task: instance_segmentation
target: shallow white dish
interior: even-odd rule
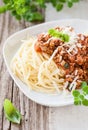
[[[9,37],[6,41],[3,48],[3,54],[6,65],[9,72],[11,76],[17,85],[24,94],[30,99],[38,103],[43,105],[55,107],[58,106],[63,106],[73,104],[73,97],[71,95],[67,95],[65,96],[62,94],[56,95],[52,95],[48,94],[40,93],[30,90],[28,86],[26,85],[14,75],[13,74],[10,68],[10,63],[13,57],[13,56],[20,46],[21,44],[21,40],[26,39],[28,35],[30,38],[30,36],[34,36],[42,32],[46,31],[50,28],[52,28],[58,26],[70,26],[74,27],[78,34],[79,33],[83,33],[88,32],[88,21],[86,20],[74,19],[70,19],[72,20],[62,20],[49,22],[37,25],[37,26],[30,27],[21,31],[18,32]]]

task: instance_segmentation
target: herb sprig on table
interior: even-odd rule
[[[26,21],[32,21],[30,22],[39,21],[43,21],[44,19],[43,15],[40,13],[40,9],[45,8],[46,8],[47,4],[45,3],[51,3],[56,10],[59,11],[63,9],[64,5],[64,4],[68,4],[67,5],[70,9],[76,1],[77,2],[80,0],[3,0],[4,4],[4,5],[0,7],[0,13],[3,13],[7,11],[10,11],[13,16],[15,16],[15,18],[19,20],[24,19]]]
[[[20,124],[21,119],[21,115],[18,110],[14,107],[10,100],[6,99],[5,98],[4,105],[4,111],[7,119],[12,122],[15,123]]]

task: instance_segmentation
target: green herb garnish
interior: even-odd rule
[[[88,87],[87,82],[82,82],[81,86],[82,90],[81,92],[77,90],[74,90],[72,93],[72,94],[74,97],[74,104],[77,105],[81,105],[88,106],[88,97],[87,99],[88,93]]]
[[[52,37],[61,38],[61,40],[65,42],[69,42],[70,37],[69,36],[68,34],[64,34],[63,32],[60,32],[54,29],[49,29],[48,32]]]
[[[19,112],[13,105],[10,101],[11,100],[5,99],[4,104],[4,109],[6,117],[8,120],[14,123],[16,123],[20,124],[21,118],[21,114]]]
[[[19,20],[24,19],[26,21],[32,21],[30,22],[36,21],[40,21],[44,20],[44,17],[43,17],[41,12],[39,11],[43,8],[46,8],[47,4],[47,3],[51,3],[56,10],[59,11],[63,9],[65,3],[66,3],[68,7],[72,7],[73,5],[73,3],[80,1],[78,0],[3,0],[4,4],[4,5],[0,7],[0,13],[3,13],[7,11],[10,11],[13,16],[15,16],[15,18]]]
[[[86,87],[87,86],[87,82],[83,81],[85,82],[82,82],[81,87],[82,88]]]
[[[65,69],[68,69],[69,67],[69,63],[65,63],[64,66]]]

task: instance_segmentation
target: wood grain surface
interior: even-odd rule
[[[2,51],[3,46],[4,42],[7,38],[8,37],[15,32],[27,27],[31,26],[35,25],[34,24],[22,21],[16,21],[15,18],[10,15],[8,11],[7,13],[3,14],[0,15],[0,130],[88,130],[87,127],[87,122],[88,108],[81,107],[83,108],[78,107],[70,106],[63,108],[51,108],[39,105],[32,101],[27,98],[18,88],[8,73],[7,69],[3,60]],[[6,98],[10,99],[17,108],[18,108],[22,115],[22,121],[20,125],[17,125],[9,122],[5,117],[3,109],[3,103],[5,98]],[[47,10],[45,14],[44,10],[42,11],[43,15],[45,15],[45,20],[48,21],[52,20],[56,20],[57,16],[56,11],[52,9],[52,10],[51,9],[51,5],[45,10]],[[83,10],[85,10],[86,9],[88,13],[88,1],[88,0],[84,0],[86,1],[80,4]],[[77,117],[82,128],[80,128],[77,123],[75,127],[73,122],[77,122]],[[77,6],[77,5],[73,7],[73,14],[74,18],[76,15],[74,12],[74,11]],[[67,17],[71,15],[69,11],[69,9],[65,8],[66,11],[66,9],[68,10],[68,14],[64,14],[68,16]],[[53,12],[50,13],[50,10],[53,11],[56,13],[56,15],[52,14]],[[62,17],[63,16],[63,12],[62,10],[62,14],[58,15]],[[84,122],[83,126],[82,123],[81,116]],[[78,17],[80,13],[80,8],[79,7],[78,12],[79,10]],[[0,5],[2,5],[2,0],[0,0]],[[66,122],[64,126],[63,122]],[[85,111],[84,114],[83,113],[82,115],[83,111]],[[71,119],[73,118],[74,120],[72,121]],[[85,4],[85,7],[82,5]],[[82,16],[81,14],[79,18]],[[70,123],[71,125],[69,125],[69,121]],[[87,13],[87,18],[88,16],[88,14]],[[72,13],[72,8],[71,11]],[[84,19],[84,14],[83,17]],[[80,114],[79,112],[80,110]]]
[[[4,42],[7,38],[9,36],[15,32],[24,28],[34,25],[35,24],[24,22],[25,21],[20,21],[20,22],[15,20],[15,18],[11,17],[12,16],[8,13],[7,13],[0,15],[0,130],[48,130],[49,107],[44,107],[40,105],[39,105],[34,102],[30,100],[25,96],[24,95],[18,88],[8,73],[8,72],[4,63],[2,54],[2,50]],[[22,121],[20,125],[17,125],[13,124],[6,120],[3,110],[3,102],[5,98],[6,98],[10,99],[19,110],[21,112],[22,116]],[[0,5],[2,5],[2,4],[1,0],[0,1]],[[44,16],[44,13],[43,14]]]

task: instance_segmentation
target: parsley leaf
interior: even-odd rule
[[[77,100],[75,100],[74,103],[76,105],[81,105],[81,101]]]
[[[69,38],[70,39],[68,34],[65,34],[54,29],[49,29],[48,32],[52,37],[61,38],[61,40],[65,42],[69,42]]]
[[[72,93],[74,97],[79,97],[80,93],[79,91],[75,90],[74,89]]]
[[[82,82],[81,86],[82,90],[83,91],[73,90],[72,94],[74,98],[74,104],[77,105],[81,105],[88,106],[88,98],[87,100],[88,92],[88,87],[87,82]]]
[[[58,11],[62,10],[63,6],[63,5],[64,4],[60,3],[56,5],[56,10]]]
[[[88,94],[88,86],[86,86],[82,88],[82,91],[86,94]]]
[[[72,1],[68,1],[68,6],[70,9],[73,5],[73,2]]]
[[[21,116],[21,114],[19,112],[13,105],[10,101],[11,100],[5,99],[4,104],[4,109],[6,117],[8,120],[14,123],[16,123],[20,124]]]
[[[81,85],[81,88],[83,88],[87,86],[87,84],[84,80]]]
[[[65,3],[67,3],[68,8],[69,7],[72,7],[73,3],[80,1],[78,0],[58,0],[60,1],[56,0],[3,0],[4,4],[4,6],[0,6],[0,13],[5,13],[6,11],[10,11],[13,16],[15,16],[15,18],[19,20],[24,19],[26,21],[32,21],[30,22],[38,21],[42,21],[44,20],[44,16],[41,15],[43,14],[39,11],[43,8],[46,8],[47,4],[47,3],[51,3],[53,6],[57,11],[61,11],[63,8]],[[14,12],[16,13],[13,13]]]
[[[82,102],[82,103],[84,106],[88,106],[88,100],[86,99],[85,98]]]

